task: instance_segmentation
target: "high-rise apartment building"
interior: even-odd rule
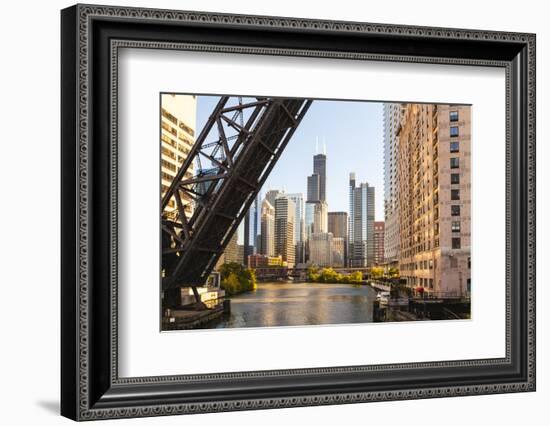
[[[355,173],[350,173],[349,188],[349,216],[348,241],[349,247],[348,252],[349,266],[354,267],[371,267],[374,261],[374,236],[375,196],[375,189],[367,183],[360,183],[357,187]]]
[[[326,167],[327,157],[325,153],[319,154],[314,155],[313,160],[313,173],[319,176],[319,201],[326,202]]]
[[[398,168],[400,214],[400,245],[399,266],[401,277],[406,279],[408,286],[415,288],[422,287],[427,292],[444,295],[464,295],[470,291],[470,205],[471,201],[470,162],[471,149],[470,107],[455,105],[406,104],[398,134],[399,141]]]
[[[285,260],[290,268],[295,265],[294,225],[295,223],[295,203],[285,194],[280,194],[275,200],[275,256],[281,256],[284,262]]]
[[[196,114],[197,105],[196,96],[184,95],[163,94],[161,98],[161,191],[162,197],[166,193],[180,167],[187,157],[191,149],[195,142]],[[192,216],[194,209],[193,201],[189,195],[182,193],[182,200],[187,218]],[[167,212],[173,212],[177,211],[175,199],[172,197],[167,206]],[[186,178],[192,178],[194,171],[192,164],[186,172]]]
[[[275,256],[275,208],[266,197],[262,202],[261,209],[261,222],[260,245],[260,253],[267,256]]]
[[[374,221],[374,265],[380,265],[384,263],[385,256],[384,255],[384,237],[385,225],[384,221]]]
[[[397,162],[399,137],[397,135],[405,105],[397,103],[384,103],[384,214],[385,222],[384,245],[384,261],[388,263],[397,263],[399,256],[400,239],[399,206],[398,166]]]

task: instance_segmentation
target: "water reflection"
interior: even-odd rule
[[[222,328],[249,327],[284,326],[359,323],[372,322],[373,318],[372,306],[376,296],[375,292],[371,287],[342,284],[280,283],[260,283],[256,291],[231,298],[231,314],[224,317],[216,324],[211,324],[211,327]]]

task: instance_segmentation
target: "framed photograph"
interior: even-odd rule
[[[86,5],[76,5],[61,11],[62,85],[62,369],[61,414],[75,420],[132,417],[530,391],[535,391],[535,35],[531,34]]]

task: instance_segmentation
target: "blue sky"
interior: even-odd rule
[[[366,182],[375,187],[375,220],[383,220],[383,103],[370,102],[315,100],[302,121],[262,189],[262,195],[269,189],[283,189],[288,193],[303,193],[305,198],[307,182],[307,176],[313,173],[313,156],[316,152],[316,139],[319,139],[319,152],[326,143],[327,165],[327,199],[329,211],[348,211],[348,184],[350,172],[356,172],[357,182]],[[218,96],[197,96],[197,133],[200,131],[219,98]]]

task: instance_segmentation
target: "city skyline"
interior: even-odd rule
[[[277,304],[278,324],[397,321],[470,318],[471,281],[470,275],[471,205],[470,149],[471,137],[470,106],[438,104],[393,104],[342,102],[296,98],[205,97],[168,95],[161,114],[161,146],[163,250],[162,262],[164,323],[193,328],[208,326],[237,327],[257,325],[274,326],[273,317],[263,305]],[[355,303],[352,299],[342,311],[330,296],[323,299],[337,315],[331,318],[309,317],[312,312],[275,302],[272,295],[285,288],[291,298],[329,292],[332,283],[360,297],[361,310],[347,317]],[[425,297],[438,302],[426,310]],[[210,109],[209,102],[217,101],[209,115],[198,110]],[[315,151],[307,146],[306,140],[314,140]],[[329,148],[327,139],[338,142]]]
[[[313,175],[313,156],[317,154],[326,154],[326,200],[329,211],[347,211],[349,202],[347,189],[349,174],[355,172],[358,182],[364,182],[379,189],[381,195],[384,182],[383,161],[384,155],[383,148],[383,103],[364,101],[315,100],[312,105],[266,181],[262,187],[262,198],[268,190],[279,190],[288,194],[301,193],[307,200],[307,177]],[[198,95],[197,100],[197,118],[196,128],[201,130],[220,96],[206,96]],[[375,220],[384,220],[384,197],[378,196],[375,202]],[[344,151],[342,141],[347,141]],[[357,117],[365,118],[359,121]]]

